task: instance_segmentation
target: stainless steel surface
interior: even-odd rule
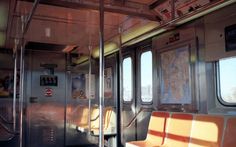
[[[136,71],[135,69],[136,75],[136,87],[136,104],[136,114],[135,114],[137,117],[135,121],[136,125],[136,136],[137,140],[144,139],[145,139],[146,135],[146,133],[148,130],[147,126],[149,122],[150,111],[157,107],[156,103],[155,102],[155,97],[156,96],[152,95],[153,99],[152,102],[148,103],[143,102],[141,99],[141,87],[142,89],[141,82],[141,72],[140,72],[142,67],[141,66],[141,59],[142,53],[149,51],[153,52],[152,53],[152,60],[153,64],[155,62],[154,57],[155,59],[154,52],[155,52],[150,44],[152,43],[150,42],[152,41],[148,40],[147,41],[137,46],[135,50],[136,59],[135,64],[136,62]],[[152,91],[153,95],[155,92],[154,85]],[[144,110],[138,116],[138,112],[142,110],[142,109]],[[156,81],[153,75],[152,80],[152,81]],[[154,66],[151,68],[154,69]],[[155,85],[155,83],[152,84]],[[148,109],[149,111],[147,111]]]
[[[14,61],[14,79],[13,83],[14,81],[13,85],[14,83],[13,88],[13,111],[12,109],[13,113],[13,131],[16,131],[16,105],[17,89],[17,79],[18,81],[17,73],[18,65],[17,67],[18,59],[18,46],[19,40],[15,40],[15,47],[13,51]]]
[[[202,75],[201,84],[200,90],[202,91],[201,96],[201,98],[206,98],[206,104],[205,102],[206,108],[208,113],[222,114],[229,115],[235,115],[236,113],[235,107],[231,107],[223,105],[222,105],[218,99],[218,95],[217,74],[218,70],[215,61],[216,63],[219,59],[231,57],[235,57],[236,53],[236,50],[228,52],[225,49],[225,29],[226,27],[231,25],[236,24],[235,17],[236,13],[235,11],[236,7],[236,3],[235,3],[231,5],[213,13],[209,14],[204,17],[204,36],[205,38],[204,43],[205,47],[201,49],[205,51],[205,60],[201,64],[206,67],[201,71],[206,75]]]
[[[89,50],[89,74],[88,72],[89,76],[89,85],[88,89],[89,87],[88,93],[89,97],[88,95],[89,103],[88,101],[89,105],[88,103],[89,107],[89,115],[88,120],[89,118],[88,122],[89,128],[89,133],[91,136],[91,111],[92,113],[91,104],[91,76],[92,72],[91,74],[92,70],[92,62],[91,57],[92,59],[92,53],[91,55],[92,51],[92,46],[90,45],[88,46]]]
[[[68,79],[65,82],[65,91],[64,106],[64,139],[63,137],[64,142],[64,146],[66,146],[67,142],[66,143],[67,139],[66,141],[67,135],[67,110],[68,100],[67,100],[69,97],[69,79],[71,72],[71,59],[70,59],[71,57],[70,52],[68,53],[66,53],[66,68],[65,79]]]
[[[34,14],[36,10],[40,0],[35,0],[31,10],[27,18],[26,23],[25,23],[23,32],[22,36],[24,36],[27,32],[29,28],[31,21],[32,17]]]
[[[119,38],[118,42],[119,48],[119,53],[118,51],[119,57],[118,55],[119,61],[118,59],[119,63],[118,66],[119,70],[117,71],[119,71],[118,76],[119,74],[119,91],[117,91],[117,92],[119,96],[119,98],[117,98],[119,102],[119,104],[117,108],[117,113],[120,115],[117,115],[117,120],[118,118],[119,123],[117,121],[117,132],[118,138],[121,140],[118,140],[118,144],[119,143],[125,142],[123,140],[123,135],[122,137],[123,131],[122,127],[123,129],[122,121],[123,123],[122,110],[122,104],[123,100],[122,102],[123,90],[123,84],[122,80],[123,78],[122,61],[123,63],[122,48],[122,37],[123,27],[121,26],[119,26]],[[118,112],[119,110],[119,114]],[[119,125],[119,128],[118,126]],[[119,129],[121,130],[118,130]]]
[[[66,98],[69,98],[70,88],[67,84],[69,76],[66,72],[66,61],[65,54],[48,52],[31,51],[27,54],[29,67],[27,69],[27,82],[26,86],[27,98],[27,112],[26,114],[27,134],[26,138],[27,142],[26,147],[39,147],[41,146],[46,147],[50,147],[54,146],[59,147],[63,147],[66,142],[64,138],[69,136],[65,131],[65,118],[67,119],[65,115],[65,106]],[[54,69],[54,74],[58,79],[58,86],[40,86],[40,75],[45,75],[49,74],[49,70],[39,66],[44,63],[51,64],[56,64],[57,68]],[[47,97],[45,94],[45,90],[50,87],[52,90],[52,96]],[[35,97],[36,101],[34,102],[30,101],[30,97]]]
[[[24,146],[23,141],[24,138],[22,137],[24,136],[23,131],[24,127],[23,125],[24,121],[23,123],[24,115],[23,117],[24,101],[24,76],[25,76],[24,72],[25,56],[24,40],[23,37],[25,23],[24,18],[24,16],[22,16],[21,19],[22,32],[22,36],[20,46],[20,82],[19,99],[19,110],[20,108],[19,113],[20,113],[19,120],[20,118],[19,123],[19,125],[20,139],[19,138],[20,144],[19,142],[20,146],[21,147],[23,147]]]
[[[99,147],[104,147],[104,131],[103,127],[104,121],[103,115],[104,107],[104,1],[102,0],[98,1],[100,2],[99,6],[100,30],[99,35],[100,39],[99,46],[100,46],[99,53]]]
[[[125,126],[127,126],[135,115],[136,115],[137,107],[136,109],[137,103],[136,87],[135,83],[136,85],[135,77],[136,79],[135,71],[136,67],[134,47],[130,49],[124,48],[122,52],[122,57],[123,57],[120,63],[123,64],[123,60],[128,57],[130,57],[132,60],[131,64],[132,66],[132,100],[129,102],[124,101],[123,96],[122,94],[121,97],[121,109],[120,107],[121,115],[121,120],[122,138],[122,144],[124,145],[126,141],[136,140],[137,138],[137,133],[136,122],[131,125],[130,128],[125,128]],[[121,85],[122,87],[123,90],[123,85]],[[123,74],[123,72],[121,73]],[[123,77],[123,75],[121,76]],[[130,131],[131,130],[133,131]]]
[[[19,101],[20,115],[19,119],[20,118],[19,130],[20,134],[20,147],[23,147],[24,145],[24,141],[23,143],[24,137],[23,130],[24,128],[23,115],[25,99],[24,97],[25,83],[24,85],[25,77],[25,45],[24,47],[25,43],[24,41],[25,34],[28,30],[32,17],[36,9],[39,2],[39,0],[35,0],[35,2],[31,11],[30,12],[29,17],[28,15],[26,23],[25,21],[25,17],[23,16],[21,16],[21,28],[22,28],[21,32],[22,32],[20,40],[20,46],[21,50],[20,59],[20,94]]]
[[[204,18],[205,36],[205,51],[206,61],[211,61],[209,62],[220,60],[218,59],[225,58],[235,56],[236,56],[236,51],[232,51],[228,52],[225,51],[225,28],[228,26],[236,24],[236,19],[234,19],[236,15],[235,11],[236,5],[236,4],[232,4],[226,8],[221,9],[221,11],[218,11],[205,16]]]
[[[19,110],[20,114],[20,125],[19,123],[20,129],[19,127],[20,135],[20,147],[23,147],[23,115],[24,99],[24,48],[21,44],[21,48],[20,63],[20,90],[19,103],[20,107],[19,105],[20,111]]]

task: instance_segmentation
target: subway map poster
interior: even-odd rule
[[[191,96],[190,75],[190,66],[189,55],[190,55],[188,46],[184,46],[186,47],[179,48],[175,50],[172,50],[161,53],[161,103],[164,104],[190,104],[191,102]]]

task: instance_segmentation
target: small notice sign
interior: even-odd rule
[[[53,89],[51,88],[45,88],[45,93],[43,94],[47,97],[51,97],[53,94]]]

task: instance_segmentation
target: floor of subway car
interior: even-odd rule
[[[88,144],[86,145],[79,145],[67,146],[65,147],[98,147],[98,145],[94,145]]]
[[[16,135],[15,137],[8,141],[0,141],[0,147],[13,147],[18,145],[18,139],[19,139]]]
[[[98,147],[97,142],[98,144],[98,137],[91,136],[85,132],[79,132],[76,130],[71,128],[67,128],[66,147]]]

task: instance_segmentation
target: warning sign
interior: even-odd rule
[[[43,94],[47,97],[51,97],[53,94],[53,89],[51,88],[45,88],[45,93]]]

